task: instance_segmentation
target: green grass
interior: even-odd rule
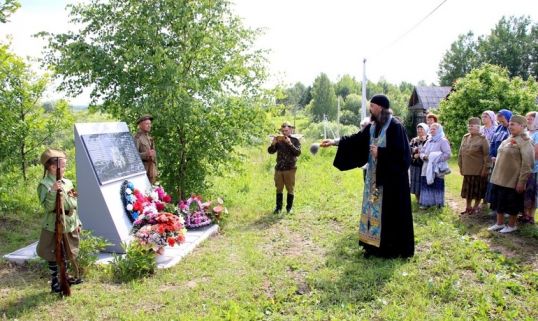
[[[60,319],[83,320],[389,320],[534,320],[538,318],[538,275],[535,255],[526,261],[517,257],[507,257],[491,247],[491,237],[484,230],[486,223],[461,221],[451,208],[415,212],[416,256],[409,260],[364,259],[358,243],[357,226],[359,209],[362,196],[362,174],[360,170],[339,173],[332,165],[335,149],[323,149],[315,157],[307,154],[309,142],[303,142],[304,153],[300,158],[297,176],[295,215],[271,215],[275,196],[273,181],[274,156],[268,155],[264,145],[244,151],[248,156],[241,171],[230,171],[226,176],[213,178],[214,188],[207,193],[222,195],[230,212],[222,232],[204,243],[177,265],[144,280],[126,284],[114,284],[104,270],[96,270],[84,284],[74,287],[72,296],[61,301],[49,294],[45,271],[38,266],[15,267],[3,262],[0,268],[0,316],[11,319],[28,320],[51,320]],[[447,177],[447,190],[456,203],[459,194],[458,175],[454,173]],[[2,252],[24,243],[10,239],[6,245],[3,237]],[[529,242],[537,242],[532,238],[520,234],[509,237]],[[35,240],[28,234],[26,243]],[[505,246],[515,244],[509,240]]]

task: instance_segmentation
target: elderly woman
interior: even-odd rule
[[[480,134],[484,135],[488,142],[489,144],[491,141],[494,133],[498,125],[496,118],[496,116],[494,112],[490,110],[488,110],[483,112],[481,117],[483,125],[483,126],[480,127]]]
[[[427,134],[429,130],[429,126],[424,123],[419,123],[416,128],[417,130],[417,137],[413,138],[410,142],[410,148],[411,152],[412,160],[410,168],[410,189],[411,193],[415,195],[418,203],[420,199],[421,174],[423,162],[420,158],[420,152],[425,143],[427,139]]]
[[[525,188],[529,174],[531,174],[534,163],[534,149],[530,139],[524,132],[526,125],[526,121],[525,117],[518,115],[513,115],[509,123],[510,135],[508,139],[504,140],[498,148],[496,160],[491,178],[492,187],[491,192],[493,199],[491,203],[491,208],[496,211],[496,223],[488,228],[489,231],[495,231],[500,230],[501,233],[509,233],[517,230],[516,222],[518,213],[523,210],[523,205]],[[507,226],[504,222],[504,215],[509,214],[509,221]]]
[[[468,133],[463,136],[458,156],[458,165],[460,173],[464,177],[461,192],[461,197],[466,199],[466,209],[460,214],[473,214],[480,211],[479,204],[481,199],[484,198],[487,186],[487,182],[489,158],[489,145],[484,135],[480,134],[480,118],[474,117],[469,119],[468,124]],[[473,208],[472,205],[472,200],[476,200]]]
[[[526,114],[526,118],[528,131],[529,136],[534,145],[534,150],[535,160],[532,172],[529,176],[527,181],[525,194],[524,199],[524,211],[522,216],[520,220],[523,223],[527,223],[534,224],[534,218],[536,207],[536,203],[538,187],[538,125],[538,118],[536,112],[530,112]]]
[[[491,162],[492,166],[494,166],[496,159],[497,155],[497,151],[502,141],[508,138],[509,134],[508,128],[510,119],[512,115],[511,111],[505,109],[501,109],[497,114],[497,120],[499,124],[495,130],[490,141],[489,155]],[[491,178],[490,176],[485,198],[490,204],[494,202],[494,196],[491,192],[492,187]],[[492,211],[489,215],[496,215],[496,212]]]
[[[420,209],[425,209],[434,206],[440,207],[444,206],[444,195],[445,187],[444,176],[441,174],[434,174],[437,172],[436,168],[440,168],[443,163],[447,168],[446,161],[451,157],[451,150],[450,145],[444,134],[442,126],[438,123],[433,123],[430,127],[430,137],[423,147],[420,153],[420,158],[424,161],[421,173],[421,188],[419,204],[420,204]]]

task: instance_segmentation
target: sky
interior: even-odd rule
[[[392,83],[404,81],[416,84],[420,81],[438,84],[437,74],[439,63],[458,35],[473,31],[475,35],[487,35],[502,16],[530,16],[533,21],[538,21],[538,0],[314,0],[232,0],[235,13],[242,18],[245,25],[251,28],[260,28],[264,31],[256,43],[257,48],[269,49],[268,68],[271,75],[266,86],[271,87],[277,84],[291,85],[299,81],[306,85],[311,85],[316,77],[322,72],[326,73],[333,82],[346,73],[361,80],[363,72],[363,59],[366,59],[366,74],[368,79],[376,82],[383,78]],[[44,42],[31,36],[39,31],[62,32],[73,28],[68,22],[65,5],[78,0],[21,0],[22,6],[11,18],[9,23],[0,25],[0,39],[5,40],[10,35],[13,49],[17,54],[35,59],[40,57]],[[86,94],[70,100],[75,104],[85,104],[88,99]]]

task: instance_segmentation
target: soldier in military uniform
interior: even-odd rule
[[[276,206],[274,211],[275,215],[281,212],[283,204],[283,190],[285,185],[287,192],[287,202],[286,207],[287,213],[291,213],[294,200],[295,175],[297,169],[296,164],[297,158],[301,153],[301,146],[299,140],[291,135],[294,127],[288,122],[284,122],[281,126],[281,135],[273,137],[271,144],[268,148],[268,152],[271,154],[277,153],[277,162],[275,168],[275,173],[274,178],[276,189]]]
[[[79,237],[81,229],[81,222],[77,214],[77,195],[72,182],[63,176],[65,172],[66,164],[66,156],[64,152],[52,149],[48,149],[40,156],[40,161],[44,167],[44,175],[37,188],[37,191],[40,203],[44,209],[45,214],[43,219],[41,235],[36,250],[37,254],[42,258],[47,261],[51,276],[51,291],[58,294],[60,290],[58,275],[58,267],[55,255],[55,231],[56,213],[55,211],[56,195],[59,191],[62,195],[64,214],[64,230],[66,243],[64,249],[68,257],[77,257],[79,250]],[[68,277],[69,284],[77,284],[83,281],[78,278]],[[56,175],[58,160],[60,158],[60,173],[61,179],[57,180]]]
[[[153,117],[150,115],[144,115],[137,120],[138,127],[139,129],[134,138],[136,146],[141,158],[143,163],[149,180],[152,185],[157,181],[158,174],[157,169],[157,162],[155,146],[154,139],[150,135]]]

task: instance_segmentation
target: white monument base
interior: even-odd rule
[[[163,254],[157,256],[157,267],[162,269],[171,267],[177,264],[184,257],[190,253],[201,243],[209,237],[217,233],[219,229],[218,225],[214,224],[200,229],[187,231],[186,235],[186,239],[184,243],[178,246],[171,247],[167,246]],[[36,252],[37,241],[23,248],[3,256],[5,260],[18,264],[23,264],[31,260],[38,259]],[[107,264],[111,262],[113,258],[113,254],[104,252],[99,254],[98,264]]]

